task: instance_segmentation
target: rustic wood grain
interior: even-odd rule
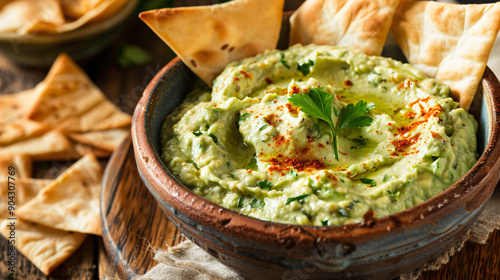
[[[167,249],[178,242],[177,229],[164,215],[151,194],[141,180],[137,170],[131,142],[129,137],[118,149],[113,155],[110,160],[103,179],[101,198],[101,215],[103,222],[103,237],[105,245],[110,257],[117,265],[119,276],[129,278],[137,274],[143,274],[157,264],[153,259],[156,249]]]

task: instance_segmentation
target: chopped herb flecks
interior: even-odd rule
[[[257,161],[258,160],[254,157],[252,157],[248,166],[250,169],[255,171],[258,170]]]
[[[337,211],[341,216],[348,217],[349,217],[349,215],[347,211],[345,210],[347,209],[341,208]]]
[[[266,180],[262,180],[257,182],[260,188],[264,190],[271,190],[271,189],[273,185],[273,183]]]
[[[290,67],[288,63],[285,59],[285,55],[282,53],[281,52],[281,57],[280,61],[286,68],[290,69]]]
[[[244,113],[240,115],[239,114],[238,120],[238,124],[241,125],[244,120],[249,116],[252,114],[250,113],[246,112],[248,113]]]
[[[198,131],[193,131],[192,133],[196,136],[201,136],[203,133],[204,132]]]
[[[298,69],[297,70],[301,72],[304,76],[308,75],[310,72],[310,66],[311,68],[314,64],[314,61],[310,60],[307,61],[309,62],[301,63],[299,61],[298,65]]]
[[[376,186],[376,181],[372,180],[374,179],[364,178],[360,178],[362,179],[359,179],[362,183],[370,185],[372,187]]]
[[[262,200],[260,200],[256,198],[252,198],[252,199],[249,204],[252,208],[254,208],[259,209],[264,207],[265,206],[265,202]]]
[[[311,195],[309,194],[305,194],[301,195],[298,195],[300,196],[288,198],[285,205],[287,205],[294,201],[296,201],[302,204],[304,203],[303,199]]]

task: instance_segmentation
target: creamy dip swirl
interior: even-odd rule
[[[362,222],[364,216],[384,217],[412,207],[440,193],[462,177],[476,162],[476,120],[449,97],[449,87],[441,82],[427,77],[410,65],[387,58],[367,55],[339,47],[309,45],[292,47],[285,51],[270,51],[252,58],[230,64],[216,80],[211,93],[198,90],[191,93],[177,109],[167,117],[162,129],[162,159],[174,175],[194,192],[224,207],[249,216],[268,221],[306,225],[339,225]],[[376,105],[368,114],[373,120],[370,126],[345,128],[338,133],[339,160],[335,159],[332,146],[332,133],[327,123],[305,114],[288,100],[292,94],[307,94],[313,88],[320,88],[333,96],[332,121],[337,123],[339,111],[348,104],[362,100]]]

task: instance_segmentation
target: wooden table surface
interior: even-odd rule
[[[125,112],[132,113],[143,91],[153,77],[174,55],[162,41],[156,37],[153,32],[137,19],[133,19],[126,27],[121,37],[116,42],[94,58],[78,63],[83,67],[90,77],[107,96]],[[17,254],[17,279],[102,279],[106,276],[119,279],[114,263],[107,254],[101,238],[96,236],[89,235],[82,246],[63,264],[48,277],[44,275],[21,254]],[[449,263],[437,271],[424,273],[419,279],[500,279],[500,231],[496,230],[485,245],[467,243],[463,250],[454,256]],[[21,89],[30,88],[43,79],[47,73],[47,69],[31,69],[14,65],[0,55],[0,93],[11,93]],[[118,46],[123,43],[137,45],[151,53],[154,59],[146,65],[124,68],[118,66],[115,59]],[[41,162],[34,165],[34,178],[54,178],[73,162]],[[0,241],[0,279],[7,279],[9,274],[8,267],[6,263],[8,242],[1,236]],[[172,2],[176,5],[180,4],[185,5],[218,3],[218,0],[194,0],[172,1],[165,0],[164,2]],[[299,6],[302,0],[286,0],[285,10],[292,10]],[[107,161],[102,161],[104,166]]]

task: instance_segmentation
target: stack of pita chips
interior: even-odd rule
[[[107,100],[103,93],[99,90],[79,67],[66,54],[61,54],[57,59],[45,79],[33,89],[14,94],[0,95],[0,156],[18,154],[26,155],[35,160],[68,160],[77,159],[87,153],[92,152],[99,157],[108,157],[127,135],[131,121],[130,115],[121,112],[114,104]]]
[[[123,113],[112,103],[103,94],[77,65],[67,55],[63,54],[58,57],[46,78],[33,89],[14,94],[0,95],[0,181],[3,185],[0,191],[0,218],[5,219],[0,228],[0,233],[9,239],[10,231],[8,226],[15,217],[15,247],[43,272],[47,275],[68,258],[83,242],[87,234],[101,235],[99,208],[100,188],[103,170],[96,156],[107,158],[129,133],[131,120],[130,115]],[[79,160],[55,180],[32,179],[32,160]],[[12,196],[15,203],[15,209],[9,210],[8,206]],[[8,188],[9,184],[15,187],[14,193]]]
[[[125,0],[67,0],[63,1],[53,0],[9,0],[0,2],[0,33],[16,33],[20,35],[30,33],[60,33],[74,30],[87,24],[101,22],[114,14],[128,2]]]
[[[372,55],[380,55],[390,29],[409,62],[428,76],[439,79],[450,86],[453,98],[460,102],[461,107],[468,109],[471,104],[480,80],[484,72],[489,55],[500,27],[500,4],[463,5],[440,3],[429,1],[385,0],[308,0],[290,17],[291,27],[290,44],[312,44],[345,46]]]
[[[50,274],[53,270],[71,256],[83,242],[87,234],[101,235],[101,230],[99,212],[99,198],[102,173],[101,165],[93,154],[87,154],[68,169],[55,180],[40,180],[32,179],[24,180],[18,179],[8,181],[14,183],[16,200],[14,213],[1,211],[3,221],[0,226],[0,232],[5,238],[14,237],[16,248],[46,275]],[[3,208],[7,209],[7,202],[1,201]],[[16,235],[11,236],[11,226]]]

